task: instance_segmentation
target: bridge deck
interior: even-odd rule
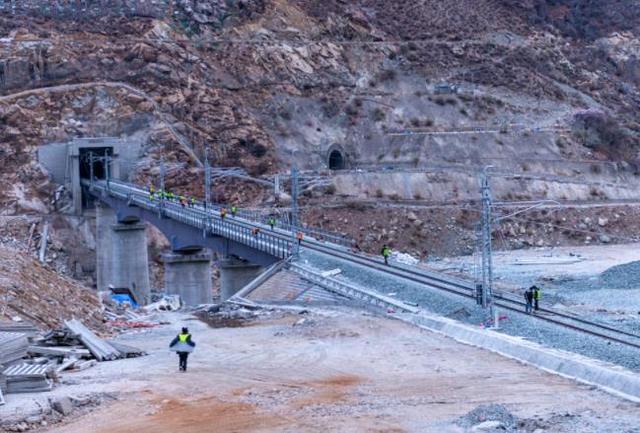
[[[93,181],[83,180],[83,185],[89,193],[97,199],[115,209],[119,222],[130,222],[138,220],[144,220],[158,227],[170,241],[174,250],[183,250],[208,247],[226,254],[232,254],[265,265],[290,256],[293,250],[293,235],[279,230],[272,230],[267,226],[238,217],[227,216],[223,219],[215,209],[206,209],[200,204],[190,207],[181,205],[175,201],[152,199],[147,191],[127,183],[116,181]]]

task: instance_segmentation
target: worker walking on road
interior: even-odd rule
[[[534,285],[535,286],[532,286],[530,290],[532,290],[534,303],[534,310],[537,311],[539,310],[539,302],[541,298],[541,289],[538,287]]]
[[[170,350],[177,352],[179,359],[179,370],[185,372],[187,371],[187,360],[190,353],[192,353],[196,345],[192,340],[191,335],[186,327],[183,327],[180,334],[177,335],[172,341],[170,345]]]
[[[525,310],[527,314],[531,314],[533,306],[533,292],[531,288],[530,288],[525,291],[524,296],[526,303]]]
[[[388,245],[386,244],[384,244],[381,251],[381,255],[383,256],[385,264],[387,265],[389,264],[388,262],[389,256],[390,258],[391,251]]]

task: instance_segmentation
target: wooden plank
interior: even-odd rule
[[[73,372],[77,372],[82,371],[94,366],[97,362],[94,360],[90,360],[88,361],[80,362],[76,363],[74,367]]]
[[[63,361],[56,369],[56,373],[59,373],[73,366],[78,362],[78,358],[73,357]]]

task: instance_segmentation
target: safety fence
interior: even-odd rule
[[[320,241],[328,242],[347,247],[353,247],[354,241],[346,235],[318,228],[301,225],[294,225],[291,223],[292,217],[290,208],[263,209],[255,208],[242,208],[238,209],[235,216],[240,219],[263,225],[269,225],[269,220],[272,216],[275,221],[274,228],[289,232],[302,232],[306,237],[310,237]],[[228,205],[216,204],[209,204],[208,210],[203,201],[196,201],[195,208],[206,212],[207,210],[219,215],[223,208],[227,210],[227,215],[231,215],[231,209]],[[149,198],[149,192],[124,182],[111,180],[109,184],[113,186],[116,185],[126,189],[131,192],[140,195],[146,199]],[[168,206],[176,203],[175,198],[174,201],[166,200],[160,200],[157,194],[153,202],[154,206],[163,203]],[[194,209],[188,207],[185,209]],[[89,181],[86,185],[90,185]]]

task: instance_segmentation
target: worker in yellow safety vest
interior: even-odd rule
[[[534,285],[534,286],[530,287],[533,293],[534,309],[535,311],[539,311],[539,304],[542,296],[540,288]]]
[[[391,254],[391,250],[387,244],[384,244],[381,251],[381,254],[384,259],[385,264],[388,265],[389,263],[388,261]]]
[[[196,344],[192,340],[191,335],[186,327],[183,327],[181,331],[172,341],[170,345],[170,349],[178,353],[179,359],[179,370],[185,372],[187,371],[187,361],[189,354],[193,352]]]

